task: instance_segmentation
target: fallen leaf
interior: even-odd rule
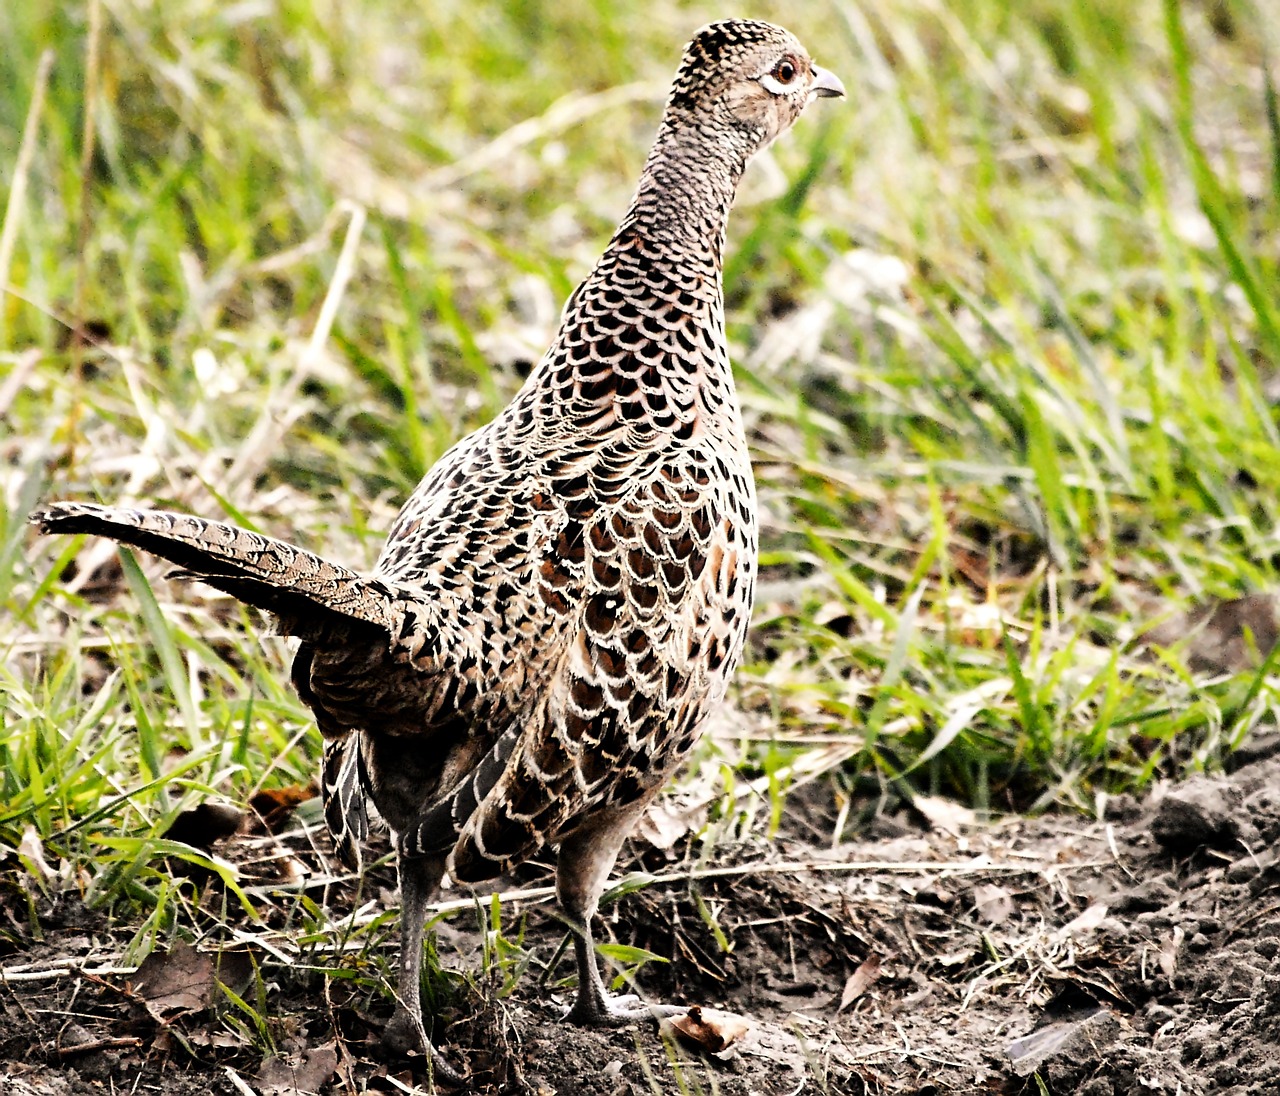
[[[660,851],[669,851],[686,834],[699,830],[705,825],[711,803],[717,799],[722,788],[719,768],[706,766],[682,784],[682,790],[664,795],[653,802],[643,814],[636,828],[636,834]]]
[[[1040,1068],[1048,1061],[1057,1056],[1069,1045],[1074,1045],[1080,1024],[1075,1022],[1055,1021],[1009,1044],[1007,1051],[1015,1072],[1020,1076],[1026,1076]]]
[[[306,1049],[297,1054],[280,1055],[269,1058],[264,1061],[256,1079],[261,1096],[305,1096],[316,1093],[333,1077],[338,1065],[338,1056],[332,1043]]]
[[[950,906],[955,899],[954,895],[940,883],[936,882],[916,892],[915,901],[924,904],[945,908]]]
[[[732,1013],[694,1005],[690,1007],[686,1016],[678,1016],[670,1020],[671,1026],[688,1042],[709,1054],[720,1055],[730,1048],[750,1030],[750,1024],[742,1017]]]
[[[990,924],[999,924],[1007,920],[1014,912],[1014,903],[1009,893],[1002,887],[992,884],[979,884],[974,887],[973,894],[975,908],[979,917]]]
[[[866,958],[850,976],[846,982],[837,1009],[837,1014],[843,1012],[877,980],[881,971],[881,962],[878,956],[873,953]]]
[[[1048,1061],[1080,1053],[1083,1047],[1096,1048],[1107,1044],[1106,1031],[1118,1029],[1118,1022],[1110,1012],[1095,1001],[1089,1000],[1073,988],[1058,1000],[1050,1002],[1040,1023],[1035,1030],[1012,1041],[1005,1047],[1014,1072],[1023,1078],[1042,1068]]]
[[[1180,926],[1175,926],[1168,941],[1158,954],[1158,962],[1164,976],[1171,981],[1177,969],[1177,962],[1178,954],[1185,936],[1185,930]]]
[[[184,1039],[194,1047],[220,1050],[242,1050],[251,1046],[251,1042],[247,1036],[238,1032],[224,1030],[202,1029],[195,1027],[196,1029],[184,1032]]]
[[[199,951],[187,944],[180,943],[167,952],[153,952],[140,966],[132,981],[132,990],[156,1020],[166,1024],[178,1015],[201,1011],[213,1004],[217,983],[221,983],[239,991],[248,982],[253,969],[251,958],[244,951],[224,951],[217,955]]]
[[[944,968],[959,967],[972,961],[978,953],[978,948],[971,946],[966,946],[952,952],[942,952],[935,955],[933,961]]]
[[[54,876],[54,871],[45,859],[43,843],[36,828],[29,823],[24,829],[17,847],[17,853],[24,867],[43,892],[48,892],[50,883]]]
[[[300,804],[314,798],[319,793],[314,783],[306,786],[294,785],[281,788],[260,790],[251,797],[248,804],[249,808],[256,813],[268,831],[273,834],[281,832],[296,809]]]
[[[298,858],[290,855],[286,855],[271,862],[269,867],[277,884],[286,885],[296,885],[309,877],[310,871],[304,862]]]
[[[647,809],[636,828],[636,834],[655,848],[662,851],[668,851],[683,837],[693,829],[701,825],[707,814],[706,807],[681,808],[664,803],[656,803]]]
[[[230,836],[236,832],[244,818],[244,811],[230,804],[214,802],[203,802],[177,816],[164,835],[168,839],[184,843],[206,851],[216,842]]]
[[[1053,933],[1053,939],[1057,941],[1063,941],[1090,931],[1098,927],[1105,919],[1108,913],[1108,906],[1104,904],[1092,904],[1076,917]]]
[[[212,957],[185,944],[179,944],[167,953],[153,952],[140,966],[134,978],[132,988],[155,1018],[163,1022],[177,1014],[202,1010],[211,1004],[214,986]]]

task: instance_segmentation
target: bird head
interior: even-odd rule
[[[729,20],[709,24],[697,32],[687,47],[668,102],[668,116],[704,128],[710,121],[745,140],[750,154],[762,149],[790,127],[815,97],[844,97],[845,90],[837,76],[815,65],[800,42],[786,29],[757,20]]]

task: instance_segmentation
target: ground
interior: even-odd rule
[[[499,904],[450,890],[427,989],[438,1040],[479,1092],[1212,1093],[1273,1090],[1274,864],[1280,562],[1280,41],[1268,5],[1247,0],[812,0],[738,0],[738,13],[784,22],[849,89],[848,100],[814,109],[746,173],[725,248],[726,323],[760,497],[762,569],[749,647],[726,717],[625,856],[601,926],[609,954],[651,998],[724,1009],[751,1025],[715,1060],[650,1027],[592,1034],[557,1022],[573,988],[541,863],[502,883]],[[250,612],[101,541],[34,536],[25,517],[44,501],[71,498],[174,509],[235,521],[368,571],[402,502],[441,453],[504,406],[555,334],[560,307],[607,243],[641,170],[683,42],[727,8],[706,0],[540,0],[70,1],[4,5],[0,110],[0,1052],[0,1093],[404,1091],[428,1086],[422,1063],[386,1060],[376,1039],[391,1010],[397,898],[389,855],[356,879],[336,867],[308,792],[322,745],[312,716],[288,687],[291,651]]]
[[[835,802],[821,783],[794,792],[775,841],[716,847],[709,863],[636,840],[627,867],[649,881],[605,907],[605,929],[617,940],[674,960],[646,964],[637,979],[645,993],[742,1017],[748,1031],[720,1055],[708,1056],[671,1032],[640,1025],[600,1034],[558,1022],[570,994],[552,960],[564,936],[545,903],[538,866],[510,886],[500,912],[504,932],[524,935],[496,945],[485,915],[455,914],[439,931],[441,961],[473,972],[441,1015],[440,1044],[473,1077],[474,1091],[599,1096],[652,1092],[759,1094],[1087,1093],[1091,1096],[1273,1092],[1280,1052],[1280,867],[1280,737],[1243,750],[1232,773],[1159,788],[1145,801],[1116,800],[1098,823],[1060,815],[979,826],[966,811],[928,800],[874,820],[854,841],[819,846],[811,836],[828,828]],[[246,921],[238,934],[246,947],[221,959],[244,1000],[260,1000],[276,1054],[222,1022],[226,1001],[209,1008],[183,946],[138,972],[110,965],[118,941],[104,919],[72,899],[42,910],[39,939],[28,938],[5,957],[0,1061],[12,1093],[33,1096],[110,1091],[111,1079],[139,1079],[132,1091],[245,1093],[396,1091],[429,1086],[421,1062],[389,1061],[375,1042],[389,1003],[365,1000],[314,962],[293,970],[253,943],[257,929]],[[296,828],[277,838],[230,838],[218,850],[249,868],[270,840],[279,856],[308,857],[308,841]],[[502,998],[507,968],[495,955],[505,950],[523,974]],[[27,920],[10,892],[4,906],[10,930]],[[328,891],[339,912],[351,891],[337,885]]]

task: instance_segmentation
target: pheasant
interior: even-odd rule
[[[494,879],[546,846],[558,847],[556,889],[562,912],[574,931],[579,990],[567,1018],[584,1025],[618,1023],[652,1013],[635,998],[610,998],[598,969],[591,925],[605,881],[632,826],[689,751],[742,656],[758,566],[755,487],[725,340],[721,274],[726,222],[737,184],[750,158],[792,125],[812,98],[843,96],[840,80],[815,65],[791,33],[762,21],[712,23],[696,33],[684,55],[633,202],[598,263],[568,300],[554,342],[514,399],[495,419],[451,448],[428,473],[395,520],[373,575],[365,576],[279,540],[194,516],[54,502],[30,519],[46,532],[102,535],[164,557],[194,577],[274,615],[279,632],[299,639],[291,679],[324,736],[325,819],[344,858],[355,864],[372,816],[383,818],[396,837],[402,897],[398,1004],[383,1038],[394,1051],[426,1053],[440,1081],[462,1083],[428,1040],[420,1012],[419,982],[425,917],[445,873],[467,884]]]

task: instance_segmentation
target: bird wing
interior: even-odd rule
[[[456,835],[449,870],[460,881],[488,878],[525,858],[542,845],[556,843],[600,807],[622,807],[653,795],[696,739],[706,713],[723,695],[726,678],[739,657],[747,603],[739,584],[753,581],[747,556],[733,541],[735,526],[718,514],[722,504],[713,490],[670,468],[637,487],[622,504],[597,514],[584,528],[582,593],[570,640],[560,652],[552,681],[526,722],[508,730],[500,757],[492,755],[487,789],[478,782],[452,816]]]

